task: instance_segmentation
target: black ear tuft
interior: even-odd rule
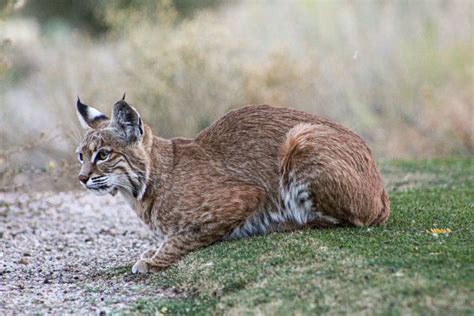
[[[125,101],[126,93],[124,92],[122,99],[122,101]]]
[[[81,103],[79,96],[77,98],[76,107],[78,112],[82,117],[86,117],[88,116],[87,111],[87,105]]]
[[[143,135],[143,124],[140,116],[138,112],[131,106],[127,102],[120,100],[114,105],[112,117],[111,126],[117,130],[125,141],[131,143],[139,141]]]

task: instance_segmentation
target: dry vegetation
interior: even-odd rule
[[[463,155],[473,154],[474,46],[470,1],[377,2],[323,1],[231,1],[181,20],[169,1],[163,1],[157,6],[134,9],[108,9],[101,13],[112,29],[98,39],[74,29],[59,29],[45,34],[32,20],[0,17],[0,173],[3,185],[16,186],[29,181],[29,176],[18,180],[17,171],[33,170],[37,173],[66,168],[74,163],[73,150],[80,134],[73,107],[77,93],[86,102],[108,112],[115,101],[126,91],[128,100],[138,108],[157,134],[164,136],[191,136],[230,109],[249,103],[266,103],[297,108],[332,118],[355,130],[367,139],[378,156],[388,158]]]

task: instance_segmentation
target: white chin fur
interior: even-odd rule
[[[88,188],[88,191],[93,193],[97,196],[103,196],[109,193],[113,195],[117,192],[117,190],[116,188],[112,188],[105,190],[97,190],[92,188]]]
[[[97,196],[103,196],[107,194],[108,193],[110,192],[103,190],[98,191],[100,190],[88,190],[90,191],[96,195]]]

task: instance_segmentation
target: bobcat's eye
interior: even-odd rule
[[[109,156],[110,152],[106,150],[100,150],[97,155],[97,160],[106,160]]]
[[[84,154],[80,153],[78,155],[78,159],[82,164],[83,160],[83,155]]]

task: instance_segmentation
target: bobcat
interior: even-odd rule
[[[150,127],[144,124],[139,113],[123,99],[114,104],[111,119],[94,108],[81,103],[78,98],[77,111],[79,120],[87,130],[77,150],[78,157],[82,165],[78,179],[86,189],[100,195],[121,193],[141,219],[158,235],[159,243],[156,248],[145,251],[131,269],[133,273],[144,273],[163,269],[190,252],[218,241],[306,228],[380,225],[386,222],[390,211],[389,200],[380,174],[369,148],[359,136],[342,126],[327,119],[296,110],[263,105],[251,105],[230,112],[199,133],[195,139],[176,138],[164,139],[153,135]]]

